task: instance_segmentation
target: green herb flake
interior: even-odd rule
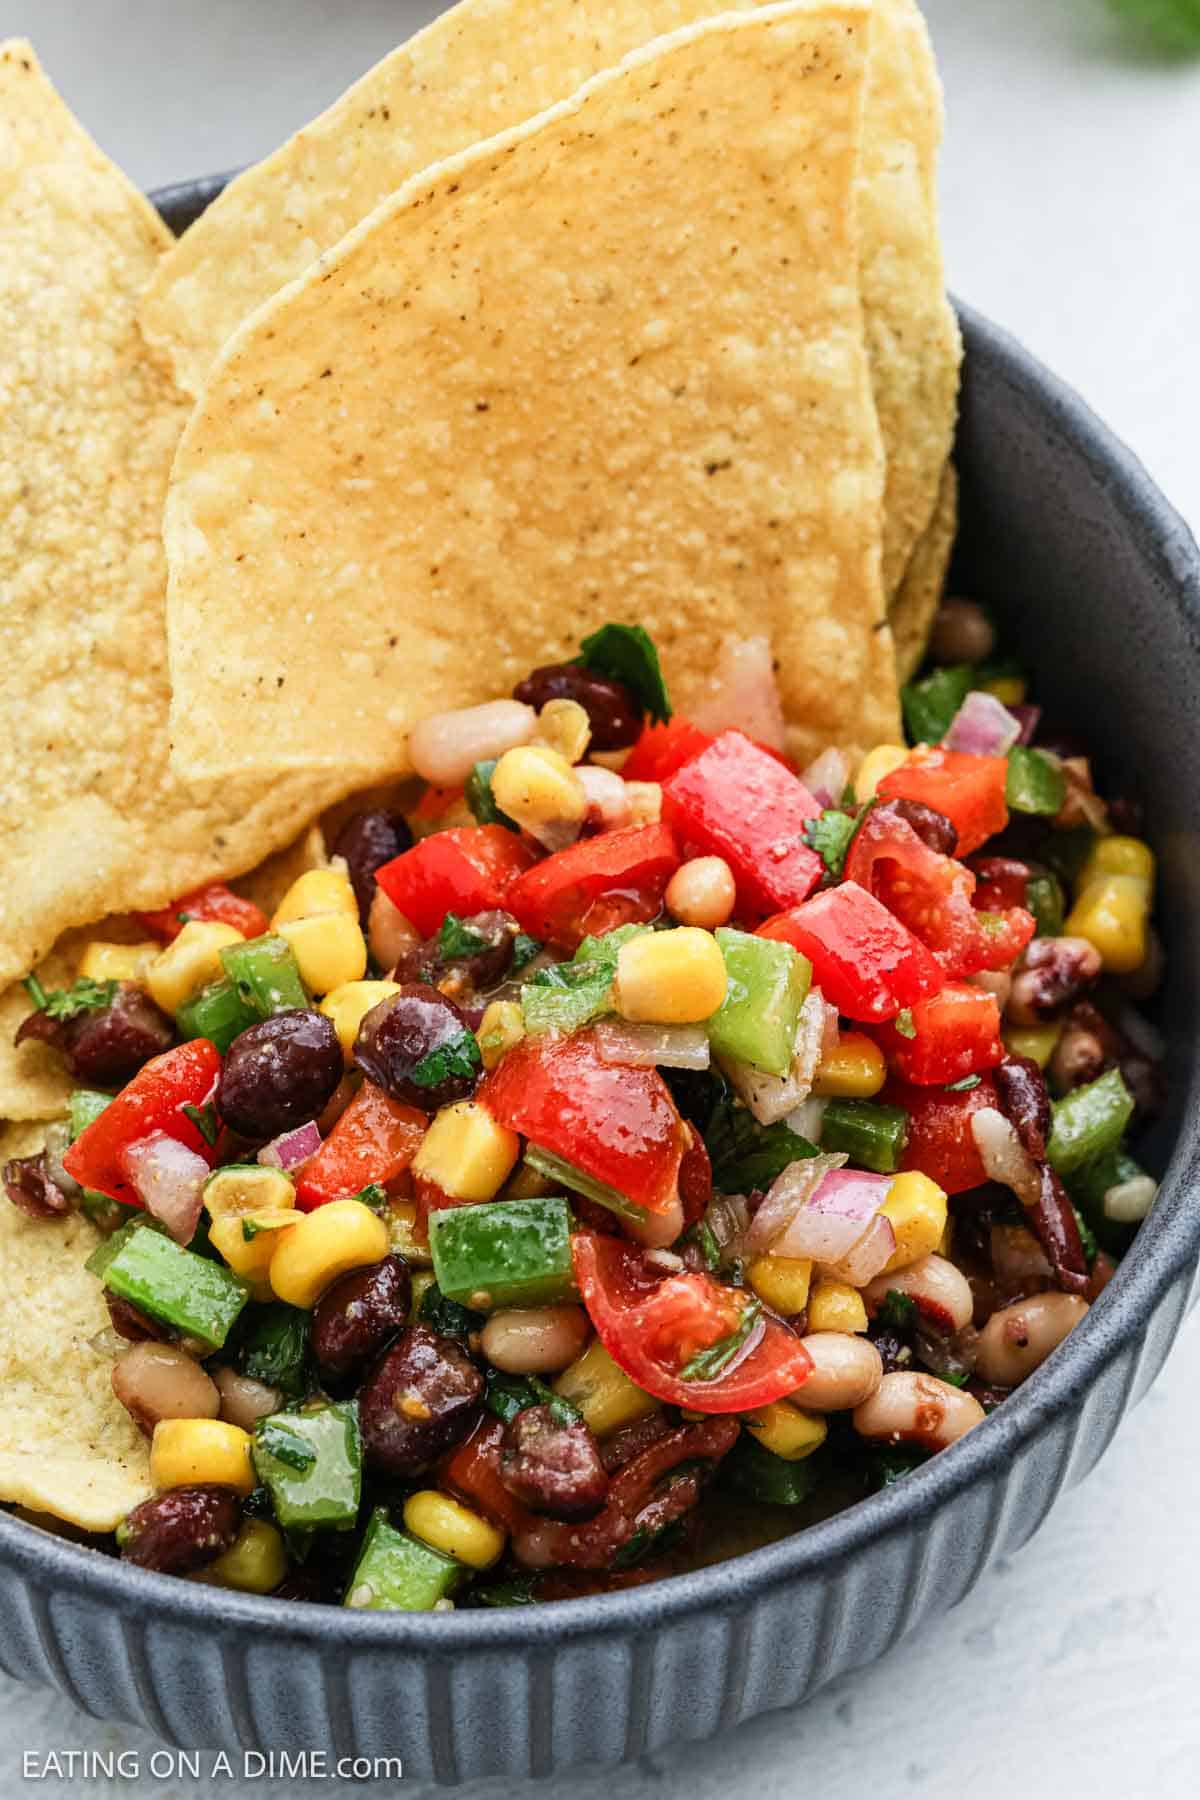
[[[917,1032],[912,1013],[911,1008],[904,1008],[896,1016],[893,1022],[896,1032],[901,1036],[910,1041],[916,1038]]]
[[[70,989],[45,990],[35,976],[29,976],[24,984],[36,1008],[45,1012],[50,1019],[67,1022],[86,1012],[102,1010],[113,1003],[119,983],[115,980],[97,981],[84,977],[77,980]]]
[[[683,1381],[708,1382],[715,1380],[728,1366],[747,1341],[760,1319],[762,1309],[759,1301],[755,1298],[746,1305],[735,1330],[692,1357],[679,1372],[678,1378]]]
[[[523,931],[514,939],[512,961],[510,967],[510,975],[518,974],[541,953],[543,946],[538,940]]]
[[[215,1145],[220,1128],[214,1105],[210,1102],[201,1107],[191,1103],[185,1103],[182,1108],[183,1113],[194,1125],[205,1142],[210,1146]]]
[[[944,1091],[948,1093],[966,1092],[972,1090],[981,1085],[981,1076],[977,1073],[968,1075],[953,1083],[946,1084]]]
[[[876,1321],[892,1331],[903,1332],[909,1330],[915,1321],[917,1309],[915,1301],[912,1296],[895,1289],[889,1289],[876,1316]]]
[[[716,1105],[703,1134],[712,1165],[715,1191],[731,1194],[765,1191],[792,1162],[817,1155],[816,1147],[781,1121],[769,1126],[761,1126],[746,1108],[726,1094]]]
[[[534,1586],[537,1576],[530,1575],[472,1590],[472,1599],[475,1604],[488,1607],[505,1607],[537,1604]]]
[[[466,804],[479,825],[500,825],[515,832],[518,828],[515,822],[496,805],[492,785],[492,780],[498,759],[493,758],[475,763],[465,785]]]
[[[465,1344],[471,1334],[478,1331],[484,1323],[483,1315],[467,1308],[444,1294],[434,1281],[422,1295],[418,1316],[421,1323],[440,1335],[451,1337]]]
[[[481,1066],[481,1055],[477,1041],[471,1032],[465,1029],[431,1051],[416,1064],[410,1072],[410,1080],[419,1087],[435,1088],[454,1077],[473,1078]]]
[[[655,644],[643,627],[611,623],[582,640],[579,662],[596,673],[620,682],[628,688],[654,722],[666,723],[673,715]]]
[[[900,696],[907,734],[912,743],[936,744],[941,742],[968,693],[977,680],[977,672],[969,665],[964,664],[936,669],[923,679],[902,687]]]
[[[707,1271],[712,1272],[720,1266],[720,1247],[714,1233],[706,1220],[702,1219],[686,1231],[682,1241],[685,1246],[695,1247]]]
[[[256,1441],[264,1451],[289,1468],[302,1473],[317,1461],[317,1451],[307,1439],[269,1417],[259,1422],[256,1432]]]
[[[390,1210],[390,1202],[385,1188],[378,1183],[373,1182],[367,1184],[350,1198],[360,1202],[376,1213],[385,1214]]]
[[[846,854],[860,822],[841,810],[826,810],[806,824],[803,837],[808,846],[820,855],[830,876],[836,879],[842,875]]]
[[[491,947],[488,940],[451,911],[446,914],[438,935],[438,950],[441,961],[446,962],[474,955]]]

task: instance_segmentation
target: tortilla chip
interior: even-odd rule
[[[957,476],[953,464],[945,464],[934,516],[912,555],[902,583],[889,612],[898,674],[901,683],[910,680],[923,659],[931,626],[942,597],[957,529]]]
[[[681,709],[706,678],[713,647],[727,631],[771,636],[795,753],[806,758],[831,741],[857,749],[898,733],[897,698],[878,569],[882,460],[862,341],[852,217],[869,8],[853,1],[819,10],[795,4],[712,20],[650,47],[540,118],[417,177],[308,274],[249,320],[228,348],[180,446],[166,513],[175,754],[197,776],[250,765],[341,768],[347,788],[399,765],[410,725],[430,711],[502,693],[531,667],[574,652],[583,633],[608,619],[642,622],[658,641]],[[253,738],[238,729],[250,705],[263,721]]]
[[[284,842],[331,796],[309,782],[231,784],[212,794],[191,789],[169,774],[161,507],[187,404],[150,359],[136,326],[135,302],[170,237],[157,215],[77,125],[43,76],[27,44],[0,45],[0,331],[6,348],[0,371],[0,845],[0,986],[45,956],[63,929],[117,910],[159,906],[206,879],[241,871]]]
[[[0,1195],[0,1262],[4,1270],[4,1304],[0,1315],[0,1500],[45,1512],[91,1531],[111,1531],[131,1508],[150,1495],[149,1444],[111,1390],[112,1360],[91,1349],[90,1338],[110,1325],[100,1283],[83,1265],[100,1240],[96,1229],[78,1213],[53,1221],[30,1220]],[[27,1124],[0,1129],[0,1162],[38,1152],[44,1139],[41,1127]]]

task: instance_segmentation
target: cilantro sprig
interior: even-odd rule
[[[476,954],[491,947],[485,937],[453,912],[448,912],[445,917],[438,934],[438,951],[441,961],[446,962]]]
[[[409,1079],[419,1087],[434,1088],[455,1077],[472,1078],[481,1066],[481,1054],[474,1033],[464,1029],[429,1052],[411,1069]]]
[[[683,1381],[709,1382],[715,1380],[728,1366],[747,1341],[758,1323],[762,1313],[761,1303],[753,1298],[745,1306],[735,1330],[692,1357],[679,1372],[679,1379]]]
[[[667,723],[672,715],[672,709],[655,644],[643,627],[608,623],[582,641],[579,662],[596,673],[620,682],[631,691],[651,720],[658,723]]]
[[[840,810],[826,810],[806,824],[804,834],[805,843],[821,856],[828,874],[837,880],[842,874],[847,852],[860,821]]]
[[[82,976],[68,989],[45,989],[36,975],[30,975],[23,983],[36,1009],[45,1012],[50,1019],[67,1022],[89,1011],[102,1010],[110,1005],[115,997],[119,983],[115,980],[98,981]]]

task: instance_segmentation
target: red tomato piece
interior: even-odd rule
[[[539,940],[572,950],[589,934],[599,935],[624,923],[647,923],[660,912],[664,890],[680,861],[673,833],[663,823],[622,829],[583,839],[539,862],[516,880],[508,891],[505,903],[527,932]]]
[[[428,786],[424,791],[418,803],[410,816],[425,823],[429,823],[442,817],[465,800],[465,789],[461,786],[446,788]]]
[[[68,1172],[83,1186],[132,1205],[141,1204],[122,1170],[121,1153],[125,1147],[161,1130],[212,1162],[213,1150],[196,1124],[182,1111],[186,1105],[203,1108],[214,1096],[221,1069],[221,1055],[210,1041],[198,1037],[147,1062],[101,1114],[88,1125],[64,1154],[63,1161]]]
[[[955,854],[962,859],[1006,827],[1009,818],[1006,800],[1007,761],[1004,757],[979,755],[921,745],[910,754],[908,760],[879,781],[877,791],[881,799],[903,798],[928,806],[949,819],[959,835]]]
[[[805,825],[822,810],[811,794],[774,754],[759,747],[738,730],[723,731],[713,744],[679,768],[663,784],[664,814],[692,853],[720,855],[729,863],[737,883],[739,908],[762,916],[798,905],[814,891],[826,871],[822,859],[804,840]]]
[[[919,1170],[938,1184],[947,1194],[957,1194],[982,1185],[988,1179],[971,1131],[971,1121],[976,1112],[997,1105],[997,1094],[990,1075],[984,1074],[976,1088],[950,1093],[939,1087],[916,1087],[891,1079],[881,1097],[885,1102],[903,1107],[909,1114],[909,1132],[900,1167],[904,1170]]]
[[[912,1037],[904,1035],[893,1021],[875,1028],[875,1034],[895,1074],[918,1086],[945,1085],[991,1068],[1003,1059],[1004,1049],[999,1035],[1000,1015],[995,995],[967,983],[949,983],[936,995],[911,1007]]]
[[[707,1273],[663,1275],[636,1246],[620,1239],[577,1232],[572,1241],[576,1280],[590,1319],[609,1354],[637,1385],[664,1402],[707,1413],[729,1413],[752,1409],[795,1392],[811,1373],[812,1361],[797,1335],[777,1318],[765,1314],[746,1340],[747,1345],[713,1380],[684,1380],[680,1372],[694,1356],[735,1332],[750,1298],[719,1283]]]
[[[1013,858],[993,856],[973,858],[970,867],[976,878],[977,884],[972,901],[978,910],[995,913],[1014,908],[1025,908],[1027,901],[1030,870],[1025,863]]]
[[[682,1158],[678,1178],[678,1189],[683,1211],[685,1227],[690,1227],[703,1218],[713,1194],[711,1161],[703,1139],[698,1131],[688,1125],[691,1141]]]
[[[374,1084],[366,1081],[311,1160],[302,1169],[297,1179],[296,1205],[307,1212],[337,1199],[352,1196],[373,1182],[386,1187],[408,1168],[429,1125],[426,1113],[390,1098]]]
[[[194,891],[161,911],[140,913],[136,915],[143,926],[165,942],[174,941],[189,919],[228,924],[248,939],[265,935],[270,929],[268,916],[255,904],[230,890],[224,883],[216,882]]]
[[[881,1022],[938,990],[944,980],[942,971],[930,951],[870,893],[850,881],[819,894],[801,906],[766,921],[757,934],[789,943],[812,961],[814,981],[843,1016],[862,1022]]]
[[[479,1089],[478,1098],[500,1122],[651,1213],[666,1211],[675,1200],[686,1135],[668,1088],[656,1070],[613,1065],[602,1061],[590,1033],[582,1032],[566,1038],[527,1038],[510,1051]]]
[[[621,769],[623,779],[661,782],[693,757],[699,754],[715,741],[713,735],[677,715],[668,722],[645,727]]]
[[[535,1515],[510,1494],[500,1478],[499,1465],[505,1425],[500,1419],[485,1417],[473,1435],[444,1461],[440,1468],[440,1476],[445,1485],[511,1534],[536,1522]]]
[[[502,906],[510,886],[534,862],[534,852],[504,826],[459,827],[433,834],[378,869],[376,879],[396,907],[425,938],[434,935],[450,911],[463,917]]]

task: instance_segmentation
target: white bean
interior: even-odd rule
[[[976,1398],[926,1373],[899,1371],[884,1375],[876,1393],[855,1408],[852,1422],[859,1434],[874,1441],[915,1443],[931,1451],[941,1450],[984,1420],[985,1412]]]
[[[212,1380],[194,1358],[175,1346],[152,1341],[141,1341],[129,1347],[112,1368],[112,1386],[115,1394],[141,1429],[150,1434],[160,1420],[184,1418],[216,1418],[219,1408],[219,1394]]]
[[[378,886],[373,896],[368,917],[368,945],[371,955],[381,969],[391,970],[406,951],[421,942],[421,935],[383,890]]]
[[[531,742],[538,724],[535,709],[514,700],[498,700],[471,707],[434,714],[419,722],[409,734],[408,751],[414,770],[423,779],[436,787],[453,787],[465,781],[476,762],[501,756],[507,750]]]
[[[228,1367],[222,1367],[215,1371],[214,1378],[220,1397],[220,1419],[252,1432],[258,1419],[279,1410],[283,1403],[283,1396],[279,1390],[239,1373]]]
[[[499,1369],[512,1374],[546,1374],[560,1372],[576,1359],[590,1334],[590,1321],[580,1306],[566,1304],[532,1309],[500,1309],[490,1316],[481,1332],[481,1346],[487,1359]]]
[[[732,872],[727,862],[718,855],[691,859],[683,863],[671,878],[664,897],[667,910],[680,924],[712,930],[727,923],[733,912],[736,899],[736,888]]]
[[[684,1216],[681,1202],[676,1197],[664,1212],[655,1213],[646,1211],[640,1220],[627,1219],[623,1221],[623,1230],[647,1249],[667,1248],[677,1240],[684,1228]]]
[[[878,1350],[868,1339],[842,1332],[817,1332],[803,1337],[801,1341],[813,1361],[813,1368],[805,1382],[790,1398],[805,1409],[820,1412],[850,1410],[869,1398],[878,1388],[883,1377],[882,1363]]]
[[[1089,1310],[1088,1304],[1077,1296],[1051,1291],[1031,1296],[993,1313],[980,1333],[976,1366],[979,1373],[986,1381],[1000,1387],[1013,1387],[1020,1383],[1042,1363]]]
[[[598,823],[604,831],[617,829],[629,824],[631,812],[625,781],[613,770],[591,764],[577,766],[576,771],[587,798],[589,822]]]
[[[864,1300],[872,1317],[883,1304],[889,1291],[897,1291],[912,1298],[919,1309],[937,1329],[947,1332],[959,1331],[970,1323],[973,1315],[973,1295],[967,1278],[955,1265],[937,1254],[929,1254],[904,1268],[877,1276],[863,1291]]]

